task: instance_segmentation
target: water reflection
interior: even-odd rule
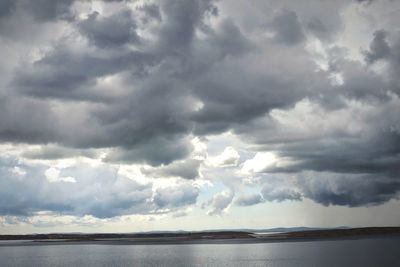
[[[61,267],[68,266],[146,266],[152,267],[157,266],[257,266],[284,267],[306,267],[321,266],[325,267],[348,266],[361,266],[365,267],[380,266],[400,266],[400,259],[397,251],[400,246],[400,238],[382,238],[380,239],[346,240],[328,241],[244,244],[214,244],[158,245],[101,245],[93,244],[71,245],[66,244],[58,245],[24,246],[4,246],[0,247],[1,266],[57,266]]]

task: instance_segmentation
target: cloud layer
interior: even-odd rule
[[[336,205],[349,207],[379,205],[399,197],[400,185],[400,41],[398,17],[390,15],[384,22],[379,19],[398,3],[391,1],[342,1],[301,3],[290,1],[254,1],[254,5],[245,5],[240,1],[191,0],[187,1],[82,1],[78,0],[40,1],[19,0],[0,2],[0,114],[0,215],[29,216],[43,211],[78,216],[90,215],[101,218],[132,214],[186,213],[186,207],[196,206],[198,197],[203,194],[209,215],[223,215],[232,205],[247,206],[265,202],[299,201],[310,199],[325,206]],[[370,25],[358,36],[354,25]],[[210,190],[207,185],[224,185],[220,191]],[[226,134],[233,136],[232,141],[223,140]]]

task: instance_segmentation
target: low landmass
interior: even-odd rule
[[[0,241],[21,241],[19,242],[0,242],[0,246],[14,244],[19,245],[23,244],[27,245],[38,244],[60,244],[71,243],[75,244],[84,243],[115,244],[165,244],[196,243],[251,243],[297,241],[340,239],[371,238],[372,237],[400,237],[400,227],[367,227],[363,228],[348,228],[320,229],[290,230],[290,228],[286,228],[285,232],[269,231],[265,230],[261,231],[212,231],[190,232],[181,231],[175,232],[161,232],[139,233],[126,234],[108,233],[97,233],[93,234],[71,233],[35,234],[21,235],[0,235]]]
[[[279,240],[292,239],[290,240],[305,239],[325,239],[350,238],[369,237],[373,236],[377,236],[400,235],[400,227],[367,227],[363,228],[349,228],[327,229],[308,230],[296,231],[291,231],[279,233],[265,234],[263,238]]]

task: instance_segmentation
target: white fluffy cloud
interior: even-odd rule
[[[241,170],[244,174],[259,173],[267,171],[269,167],[270,168],[276,167],[278,163],[278,161],[277,157],[274,153],[270,152],[257,152],[253,158],[245,161]]]
[[[238,152],[235,148],[231,147],[226,147],[222,153],[214,157],[210,157],[207,159],[207,163],[212,166],[217,167],[222,167],[237,166],[240,158],[240,156]]]
[[[53,167],[51,167],[45,171],[45,175],[48,181],[51,182],[67,182],[76,183],[76,181],[74,177],[68,176],[60,176],[60,170],[57,169]]]

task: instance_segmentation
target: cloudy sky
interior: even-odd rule
[[[288,227],[293,226],[379,226],[400,224],[400,18],[400,2],[387,0],[365,1],[221,0],[98,1],[68,0],[0,0],[0,233],[61,232],[129,232],[155,230]]]

